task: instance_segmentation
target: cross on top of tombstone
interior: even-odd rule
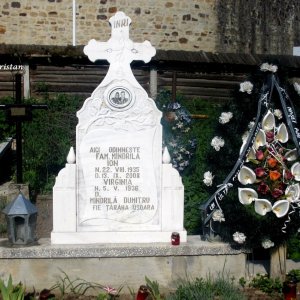
[[[111,26],[111,38],[106,42],[100,42],[93,39],[89,41],[88,45],[84,47],[84,52],[92,62],[99,60],[107,60],[110,64],[108,72],[101,84],[102,86],[106,85],[111,81],[115,79],[126,78],[134,81],[139,87],[139,85],[133,75],[130,67],[130,63],[135,60],[141,60],[146,63],[149,62],[156,52],[155,48],[147,40],[142,43],[134,43],[129,37],[129,27],[131,23],[131,18],[127,16],[122,12],[118,12],[108,20]]]

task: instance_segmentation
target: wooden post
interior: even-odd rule
[[[30,64],[26,63],[22,66],[24,67],[23,84],[23,95],[24,99],[29,99],[30,97],[30,70],[29,65]]]
[[[176,71],[173,71],[172,82],[172,101],[175,102],[176,102],[176,90],[177,86],[176,88],[177,82],[177,75]]]
[[[150,71],[150,95],[153,100],[155,100],[157,96],[157,70],[153,68],[151,68]]]
[[[285,280],[286,270],[286,255],[287,249],[286,245],[282,245],[270,250],[270,277],[276,279],[274,278],[279,278],[282,282]]]
[[[22,122],[17,120],[16,125],[16,177],[17,183],[21,183],[23,182],[22,161]],[[22,100],[21,91],[22,87],[22,83],[21,82],[22,78],[21,74],[16,74],[15,77],[15,102],[16,104],[20,104]]]

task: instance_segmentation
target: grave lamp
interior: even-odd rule
[[[11,244],[21,245],[25,245],[33,243],[37,240],[36,235],[37,209],[35,205],[34,205],[20,192],[18,196],[9,204],[2,211],[5,215],[7,223],[8,239]]]

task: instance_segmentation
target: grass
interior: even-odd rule
[[[223,300],[246,300],[246,298],[242,291],[236,286],[233,279],[223,275],[218,275],[216,279],[209,276],[205,279],[201,278],[197,278],[194,280],[184,280],[180,283],[175,292],[169,295],[166,299],[169,300],[212,300],[216,299]]]
[[[205,278],[183,279],[177,282],[176,286],[176,290],[172,292],[168,291],[164,294],[161,293],[159,283],[150,279],[145,276],[145,290],[148,295],[147,300],[239,300],[254,299],[256,291],[260,290],[264,292],[259,299],[282,299],[281,289],[282,285],[276,280],[269,279],[265,276],[256,276],[249,284],[249,288],[246,287],[246,282],[243,278],[239,280],[240,288],[234,278],[222,272],[215,277],[209,275]],[[105,287],[97,283],[92,283],[79,278],[72,279],[62,270],[62,275],[54,286],[49,290],[45,289],[40,292],[26,293],[25,287],[20,283],[17,285],[13,285],[11,275],[7,284],[0,280],[0,299],[7,300],[40,299],[52,299],[69,300],[73,299],[90,300],[99,300],[128,299],[128,294],[120,295],[122,287],[117,290],[110,287]],[[136,300],[137,291],[129,287],[130,296],[132,300]],[[86,295],[89,289],[94,290],[92,294],[96,296]]]

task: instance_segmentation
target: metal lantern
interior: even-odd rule
[[[6,216],[8,236],[9,241],[13,244],[22,245],[31,244],[37,240],[36,235],[37,209],[35,205],[34,205],[20,192],[18,196],[8,205],[2,211]]]

